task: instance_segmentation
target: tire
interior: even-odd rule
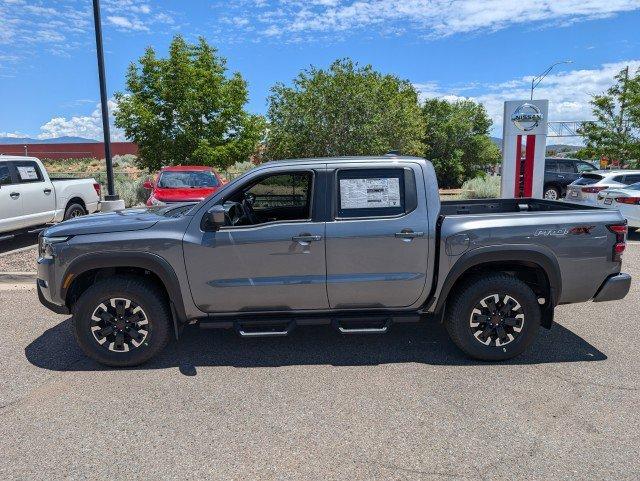
[[[66,208],[63,220],[69,220],[69,219],[81,216],[88,214],[86,210],[82,205],[76,203],[72,203]]]
[[[545,186],[544,190],[543,197],[548,200],[559,200],[561,196],[560,190],[556,187],[552,186]]]
[[[144,363],[160,352],[168,344],[171,319],[170,311],[166,297],[152,284],[139,277],[133,276],[116,276],[96,283],[82,294],[73,309],[73,329],[77,342],[86,355],[104,365],[119,367],[135,366]],[[118,309],[123,309],[123,316],[118,318]],[[136,340],[130,334],[137,336]]]
[[[522,281],[509,275],[496,273],[483,277],[475,277],[464,283],[456,292],[447,309],[445,326],[452,341],[469,357],[485,361],[500,361],[512,358],[522,353],[534,340],[540,324],[541,314],[537,298],[533,291]],[[497,308],[507,305],[512,307],[504,317],[488,315],[494,302]],[[484,332],[491,332],[492,335],[486,336]],[[495,302],[496,293],[499,301]],[[487,307],[482,307],[483,301]],[[509,336],[514,337],[510,341]],[[497,329],[500,325],[502,330]]]

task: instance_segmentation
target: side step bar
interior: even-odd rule
[[[332,323],[334,328],[343,334],[385,334],[391,326],[392,322],[391,318],[377,320],[368,318],[370,319],[354,320],[350,319],[346,320],[342,319],[334,319]]]
[[[330,325],[342,334],[386,334],[393,323],[420,322],[421,316],[417,313],[406,313],[383,314],[378,313],[368,316],[343,314],[331,316],[299,317],[244,318],[205,318],[198,321],[199,327],[203,329],[233,329],[242,337],[248,338],[255,337],[277,337],[288,336],[297,326],[324,325]]]
[[[241,337],[277,337],[286,336],[290,334],[296,326],[296,323],[292,320],[288,320],[290,321],[261,323],[236,321],[234,324],[234,328]]]

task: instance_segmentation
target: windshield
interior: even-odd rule
[[[158,187],[171,189],[174,188],[210,188],[217,187],[219,184],[218,180],[212,172],[208,171],[165,171],[161,173],[158,183]]]

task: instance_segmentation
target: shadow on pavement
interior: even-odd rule
[[[24,234],[19,234],[12,238],[4,240],[0,240],[0,253],[6,252],[31,245],[36,246],[38,242],[38,233],[22,233]],[[1,237],[7,234],[0,234],[0,238]]]
[[[451,343],[442,324],[432,323],[396,325],[386,335],[342,335],[325,326],[301,327],[285,338],[242,339],[234,331],[218,330],[203,330],[193,327],[185,329],[179,341],[172,341],[160,355],[136,369],[161,369],[178,367],[183,375],[196,375],[198,366],[270,367],[294,365],[317,365],[354,366],[393,363],[420,363],[436,365],[484,365],[484,363],[468,359]],[[66,320],[46,331],[25,348],[26,358],[34,365],[46,369],[62,371],[86,371],[110,369],[87,358],[77,346],[71,331],[71,319]],[[551,330],[540,328],[537,341],[522,355],[505,363],[513,365],[589,361],[601,361],[607,359],[606,355],[577,335],[556,323]]]

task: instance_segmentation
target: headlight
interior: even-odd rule
[[[44,236],[40,236],[39,241],[39,257],[46,259],[52,259],[54,255],[53,248],[53,244],[55,244],[67,241],[71,236],[50,237]]]
[[[166,205],[166,203],[159,200],[153,196],[152,195],[149,199],[151,205],[158,206],[162,206]]]

